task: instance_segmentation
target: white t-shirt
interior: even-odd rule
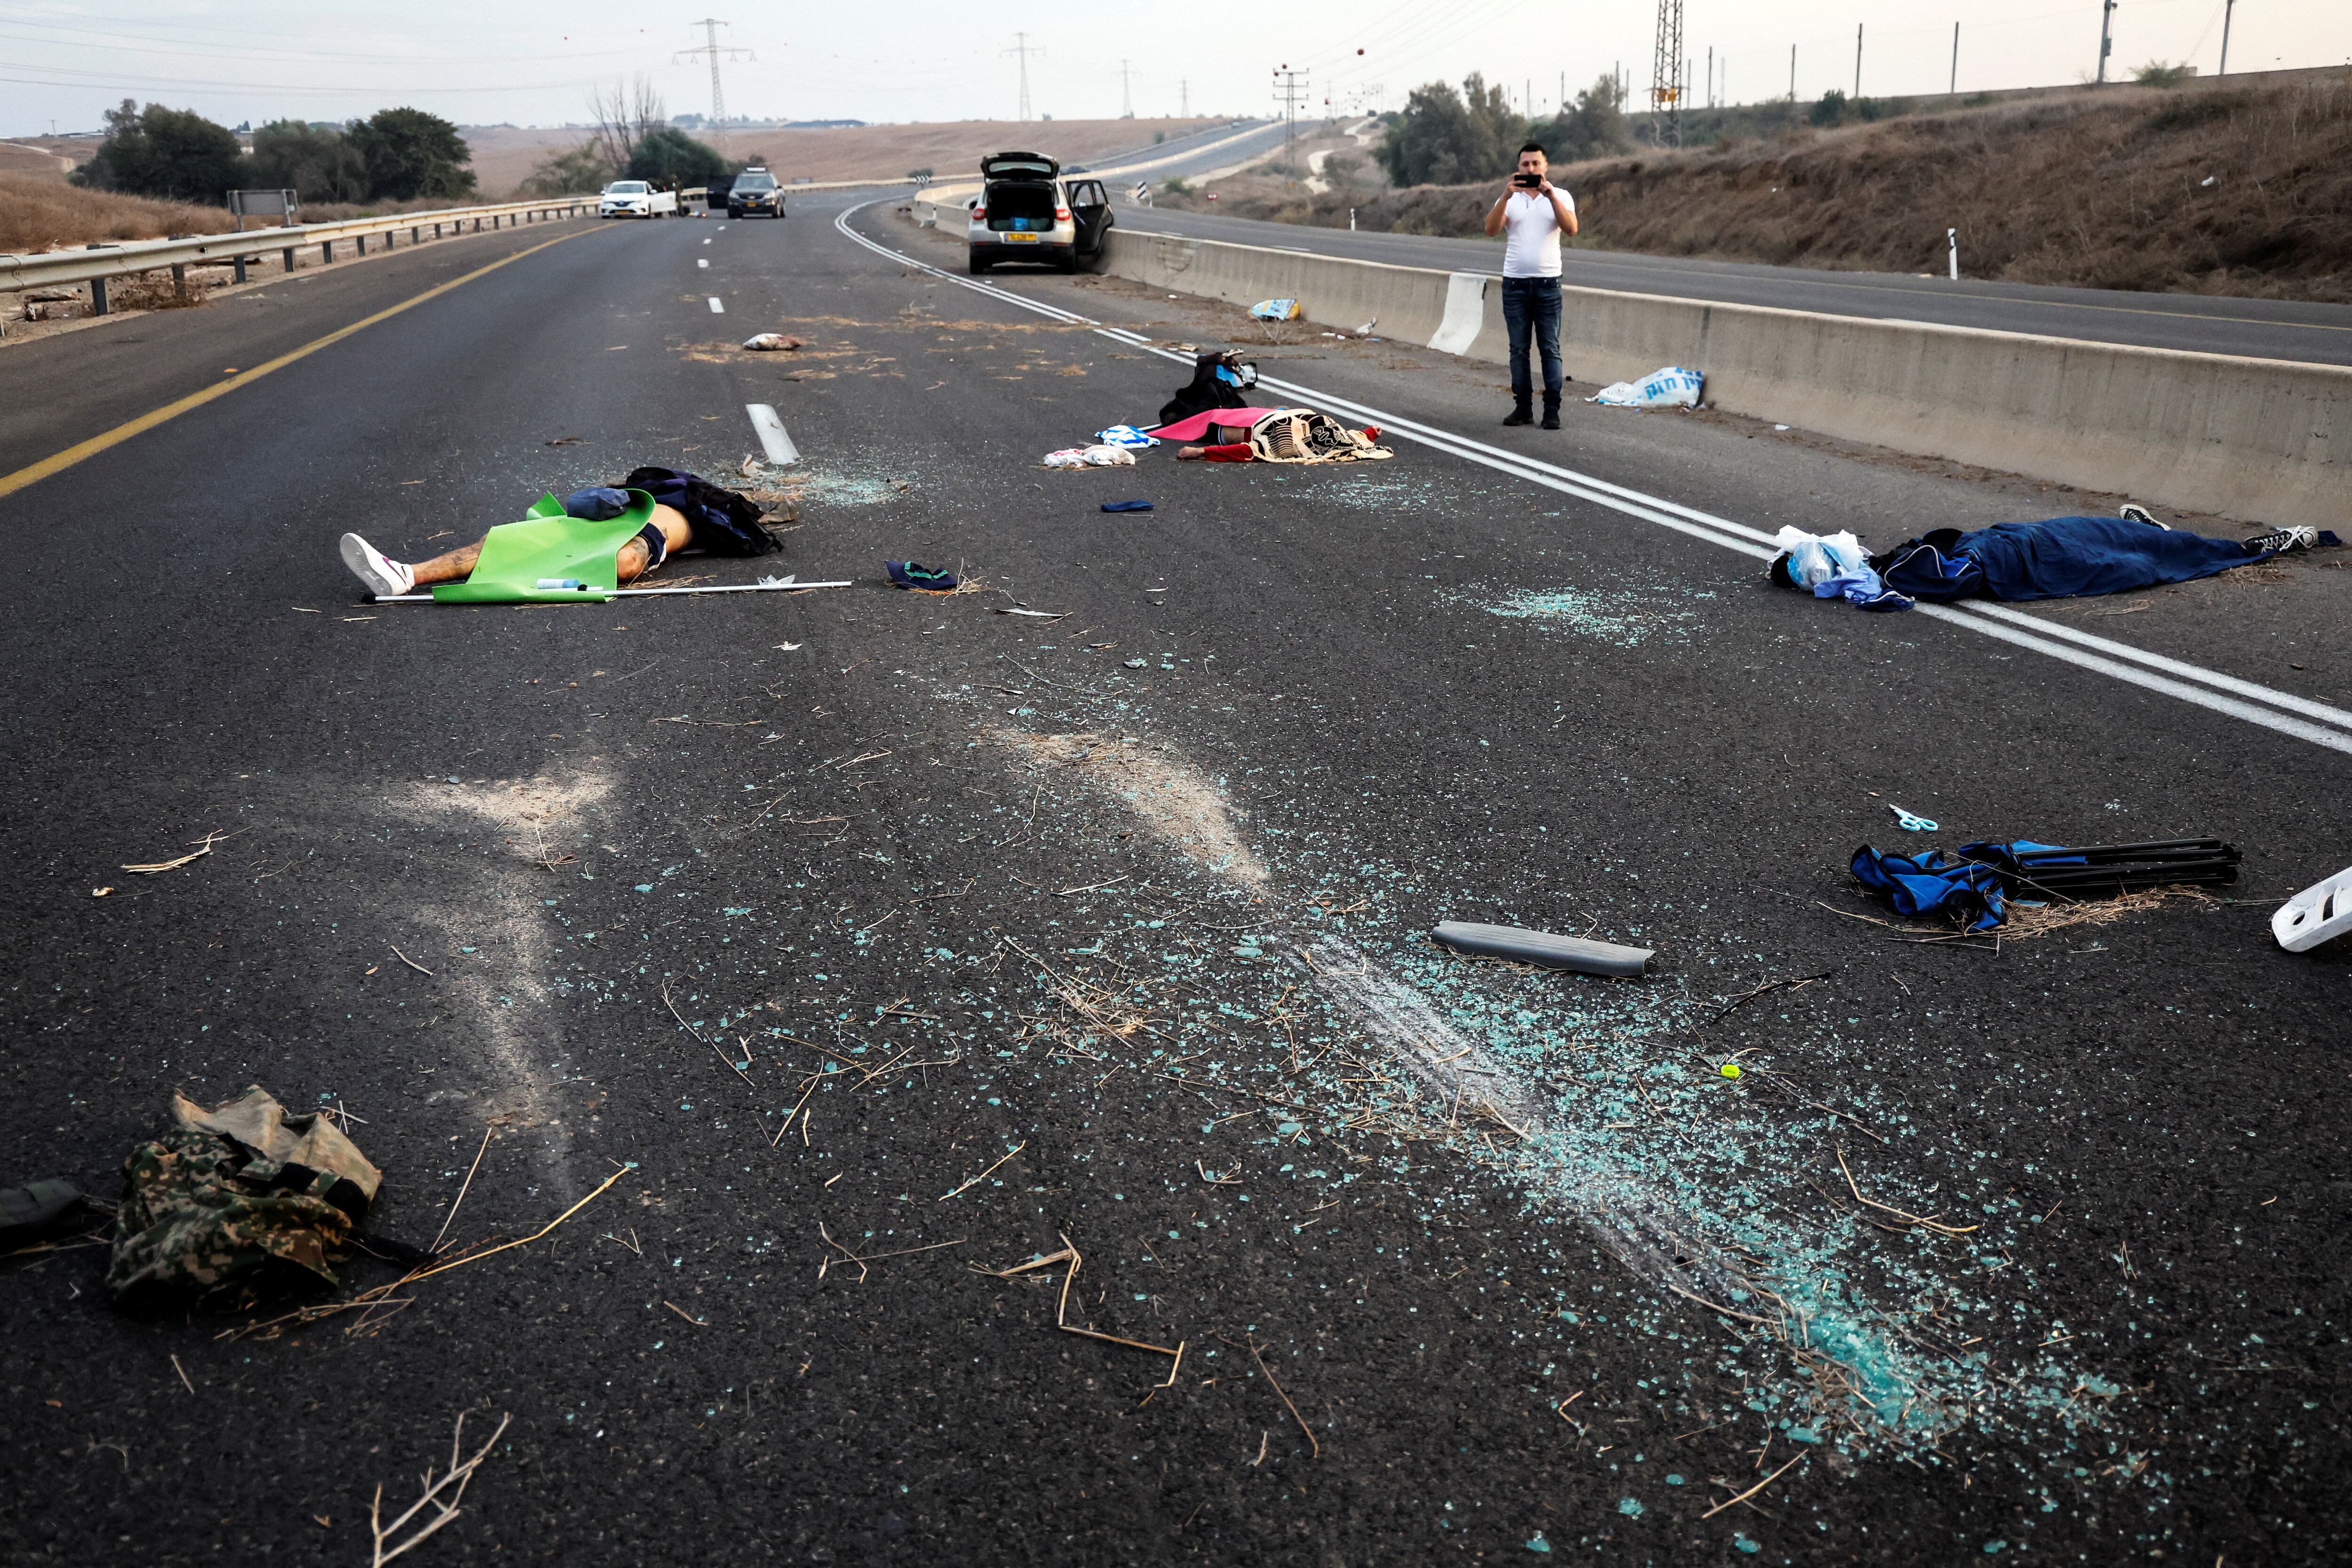
[[[1560,247],[1561,230],[1550,199],[1540,192],[1514,191],[1508,196],[1505,211],[1506,244],[1503,274],[1506,278],[1559,277],[1561,271]],[[1576,212],[1572,195],[1563,188],[1556,187],[1570,214]]]

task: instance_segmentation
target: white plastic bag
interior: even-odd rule
[[[1109,445],[1096,445],[1086,448],[1082,455],[1084,462],[1089,466],[1102,467],[1118,466],[1134,466],[1137,459],[1131,451]]]
[[[1677,367],[1664,367],[1635,382],[1616,383],[1605,388],[1587,401],[1615,406],[1647,407],[1696,407],[1700,403],[1704,379],[1701,373]]]
[[[1789,555],[1789,576],[1799,587],[1810,592],[1830,579],[1852,574],[1867,568],[1868,552],[1851,531],[1825,536],[1812,534],[1791,526],[1783,526],[1775,537],[1775,544]]]

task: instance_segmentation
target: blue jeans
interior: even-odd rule
[[[1508,339],[1512,390],[1516,400],[1526,404],[1531,397],[1530,335],[1541,355],[1546,399],[1556,402],[1562,392],[1563,374],[1559,346],[1559,331],[1562,306],[1559,278],[1505,278],[1502,281],[1502,308]]]

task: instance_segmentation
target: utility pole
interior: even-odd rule
[[[1180,119],[1189,119],[1189,79],[1180,79]]]
[[[1949,85],[1948,89],[1948,96],[1957,96],[1957,67],[1960,31],[1960,23],[1956,20],[1954,26]]]
[[[727,119],[721,81],[720,64],[722,58],[757,58],[751,50],[719,46],[716,40],[716,28],[731,23],[713,18],[705,18],[691,25],[706,28],[706,43],[697,47],[678,52],[673,58],[689,61],[707,55],[709,62],[711,80],[711,118],[714,134],[724,140]]]
[[[1131,77],[1129,61],[1124,58],[1120,61],[1122,79],[1122,119],[1134,119],[1131,96]]]
[[[1032,104],[1026,68],[1027,56],[1031,53],[1044,53],[1042,47],[1034,47],[1026,45],[1026,32],[1016,32],[1016,46],[1014,49],[1002,52],[1016,56],[1019,62],[1019,99],[1018,120],[1024,122],[1032,119]]]
[[[2231,26],[2234,7],[2235,0],[2225,0],[2224,29],[2222,34],[2220,68],[2217,75],[2227,76],[2227,57]]]
[[[1864,26],[1858,22],[1853,94],[1853,98],[1858,100],[1861,96],[1861,84],[1864,37]],[[2116,0],[2106,0],[2111,6]]]
[[[1653,84],[1649,91],[1658,144],[1680,148],[1683,141],[1681,110],[1684,94],[1683,0],[1659,0],[1653,62]]]
[[[1796,82],[1797,62],[1797,46],[1792,44],[1790,51],[1789,101],[1793,105],[1797,100]]]
[[[2104,85],[2107,79],[2107,63],[2112,48],[2111,24],[2112,15],[2119,0],[2103,0],[2101,35],[2095,81]]]
[[[1707,50],[1706,58],[1706,84],[1704,101],[1706,107],[1711,108],[1715,107],[1715,49],[1710,46]]]
[[[1286,65],[1276,69],[1275,75],[1282,80],[1276,92],[1276,100],[1282,105],[1286,125],[1285,161],[1286,165],[1295,162],[1296,113],[1298,103],[1304,100],[1306,89],[1301,87],[1299,79],[1308,75],[1309,71],[1290,69]]]

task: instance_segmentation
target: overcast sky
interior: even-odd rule
[[[1340,5],[1244,8],[1098,0],[972,5],[968,0],[888,0],[880,5],[733,6],[720,41],[752,55],[723,63],[729,112],[784,118],[888,121],[1014,118],[1019,99],[1014,29],[1027,28],[1034,110],[1067,119],[1120,114],[1124,56],[1136,114],[1265,115],[1276,67],[1303,68],[1315,108],[1397,107],[1412,86],[1481,71],[1547,110],[1559,96],[1621,65],[1640,105],[1651,82],[1654,0],[1341,0]],[[61,0],[0,5],[0,136],[98,128],[102,111],[125,97],[194,109],[224,122],[344,119],[411,104],[466,123],[557,124],[582,119],[591,85],[642,73],[656,84],[672,112],[710,110],[708,65],[675,57],[703,40],[687,7],[669,17],[644,0],[506,0],[495,5],[428,0],[362,6],[320,0]],[[1870,95],[1943,91],[1951,68],[1953,23],[1960,21],[1958,82],[1962,90],[2087,80],[2096,67],[2100,0],[1687,0],[1685,43],[1700,97],[1711,46],[1730,102],[1787,94],[1792,45],[1799,97],[1853,87],[1856,25],[1864,26],[1861,89]],[[2232,70],[2352,64],[2352,0],[2238,0],[2229,54]],[[2154,58],[2218,68],[2225,0],[2120,0],[2111,76]]]

